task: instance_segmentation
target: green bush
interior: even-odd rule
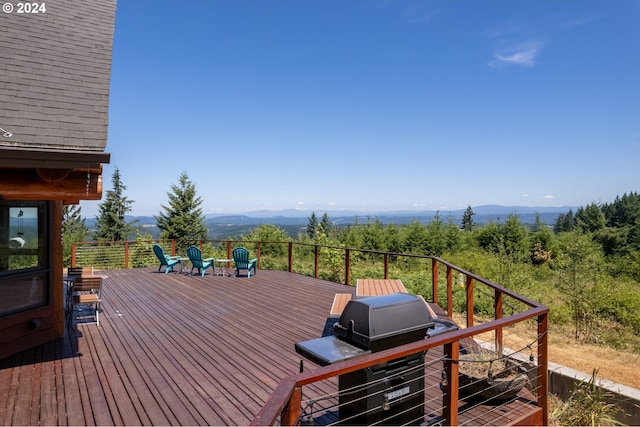
[[[549,415],[550,424],[555,425],[578,426],[590,426],[618,425],[622,424],[615,419],[615,415],[619,412],[619,408],[607,401],[613,395],[602,388],[596,383],[597,371],[594,369],[592,376],[587,383],[575,381],[570,397],[557,408]]]

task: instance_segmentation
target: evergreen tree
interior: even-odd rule
[[[440,256],[443,254],[447,244],[445,233],[445,227],[439,212],[437,212],[430,223],[426,226],[427,234],[425,252],[426,255]]]
[[[160,239],[175,239],[184,241],[178,243],[179,250],[182,250],[195,241],[202,241],[207,239],[208,235],[208,230],[205,223],[205,219],[201,209],[202,199],[198,197],[194,183],[190,181],[186,171],[179,176],[178,185],[173,184],[170,189],[173,191],[167,193],[169,201],[169,206],[160,205],[165,210],[155,217],[157,226],[161,230]]]
[[[384,234],[384,226],[380,220],[377,217],[372,224],[370,221],[365,225],[360,228],[362,235],[363,249],[381,251],[386,251],[386,244]]]
[[[455,251],[459,249],[461,244],[460,234],[460,230],[453,220],[453,217],[450,215],[448,219],[447,224],[445,227],[445,235],[446,247],[448,251]]]
[[[312,214],[309,218],[309,219],[306,231],[307,234],[310,239],[314,239],[316,235],[318,224],[317,216],[316,216],[315,212],[312,212]]]
[[[479,247],[493,253],[497,253],[504,250],[504,237],[502,233],[500,225],[494,222],[490,222],[483,227],[479,227],[475,232]]]
[[[70,267],[71,261],[72,244],[75,242],[80,242],[85,241],[89,231],[86,225],[85,220],[81,215],[81,207],[78,205],[65,205],[63,208],[62,229],[63,251],[63,264]]]
[[[571,208],[566,214],[560,214],[556,219],[554,227],[554,233],[568,232],[572,231],[575,227],[575,217]]]
[[[531,233],[530,240],[531,244],[530,249],[530,259],[534,265],[540,265],[550,261],[552,256],[553,235],[549,229],[542,222],[539,215],[536,213],[536,221]]]
[[[509,214],[506,221],[501,228],[504,238],[505,249],[507,254],[519,258],[527,252],[526,241],[528,233],[524,225],[520,222],[519,215],[515,214]]]
[[[558,233],[566,231],[564,228],[566,214],[559,214],[556,219],[554,227],[554,233]]]
[[[472,209],[470,205],[469,205],[465,211],[463,215],[462,222],[462,229],[466,231],[472,231],[475,226],[475,224],[473,220],[473,217],[475,214]]]
[[[96,218],[96,231],[94,235],[95,239],[101,241],[120,241],[128,239],[133,234],[134,223],[127,223],[124,216],[131,211],[132,200],[127,199],[124,193],[127,187],[121,181],[119,168],[115,168],[112,178],[113,189],[106,192],[105,200],[98,206],[99,212]]]
[[[607,225],[612,227],[621,228],[626,226],[633,227],[640,224],[640,194],[632,192],[627,195],[626,193],[621,197],[617,196],[612,204],[605,204],[602,206],[602,210],[607,220]]]
[[[326,235],[329,236],[333,228],[333,225],[326,212],[325,212],[322,217],[321,221],[320,225],[321,224]]]
[[[604,229],[606,225],[606,221],[605,216],[600,207],[596,203],[592,203],[585,208],[579,208],[575,215],[576,223],[579,229],[584,233],[596,232],[596,231]]]
[[[415,220],[406,225],[402,229],[402,247],[400,252],[405,253],[420,254],[420,255],[428,253],[429,243],[429,237],[426,228],[419,221]]]

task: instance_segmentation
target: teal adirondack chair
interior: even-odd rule
[[[250,278],[251,274],[251,270],[253,270],[256,276],[256,270],[257,258],[249,259],[249,251],[245,248],[239,247],[234,249],[232,253],[235,266],[235,270],[234,277],[236,277],[240,274],[240,270],[247,270],[247,277]]]
[[[165,267],[165,275],[170,271],[174,271],[174,266],[180,264],[178,265],[182,265],[179,256],[173,256],[165,255],[163,248],[156,244],[153,246],[153,250],[160,262],[160,265],[158,271],[159,273],[164,265]]]
[[[187,254],[189,258],[192,265],[191,274],[192,274],[194,269],[197,268],[199,273],[204,276],[207,268],[212,268],[212,274],[215,274],[214,258],[202,258],[202,251],[198,247],[192,246],[187,249]]]

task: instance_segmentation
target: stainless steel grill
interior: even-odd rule
[[[323,366],[424,339],[429,329],[434,327],[434,322],[423,300],[413,295],[400,293],[388,295],[362,298],[349,301],[338,321],[333,326],[333,334],[295,344],[296,351],[311,361]],[[419,353],[339,376],[339,417],[341,424],[368,425],[379,423],[389,425],[398,424],[421,423],[424,415],[424,353]]]

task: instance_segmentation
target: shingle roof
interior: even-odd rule
[[[57,0],[45,3],[46,12],[34,14],[17,14],[17,2],[13,2],[14,9],[12,13],[0,13],[0,128],[11,133],[11,137],[4,136],[0,131],[0,147],[23,147],[37,149],[79,150],[104,152],[107,138],[108,108],[112,46],[115,16],[116,0]]]

